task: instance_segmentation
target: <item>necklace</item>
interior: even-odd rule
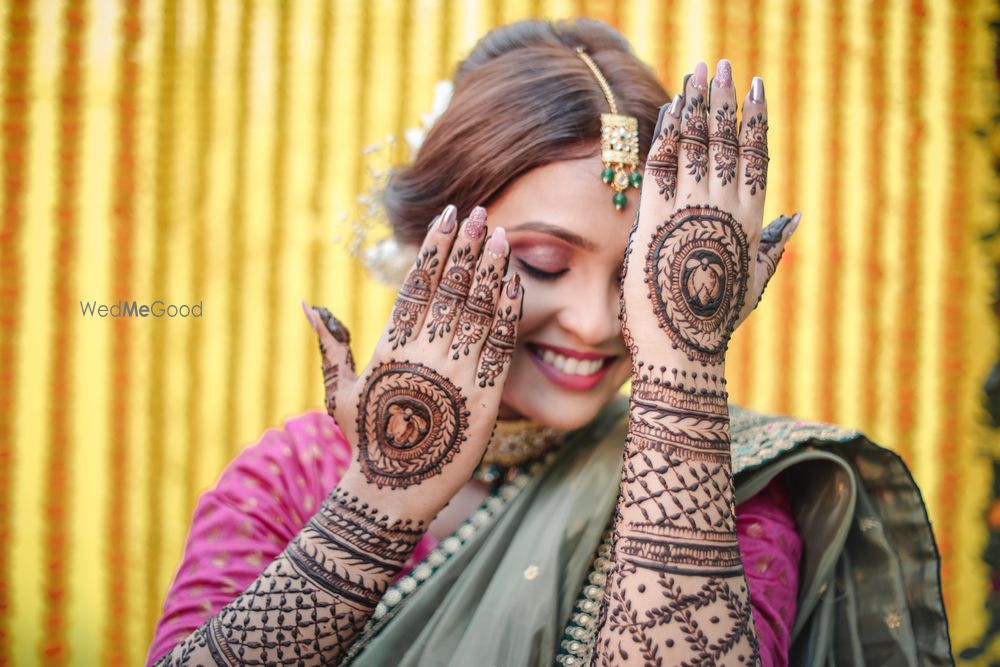
[[[536,459],[550,450],[562,440],[566,432],[561,430],[540,425],[529,420],[498,420],[489,444],[481,462],[472,476],[487,483],[492,483],[507,473],[510,468]]]

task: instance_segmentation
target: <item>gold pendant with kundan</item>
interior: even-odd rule
[[[621,210],[627,203],[625,192],[629,187],[640,188],[642,181],[642,175],[637,169],[639,164],[638,137],[638,123],[637,118],[613,113],[602,113],[601,118],[601,158],[604,165],[601,175],[603,182],[610,185],[615,192],[612,201],[616,209]]]

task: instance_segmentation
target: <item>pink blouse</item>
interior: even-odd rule
[[[334,488],[348,466],[351,453],[350,445],[331,417],[321,411],[311,411],[286,421],[284,429],[269,429],[226,468],[216,486],[199,497],[180,567],[167,595],[145,664],[152,664],[243,591],[288,544]],[[773,482],[754,498],[738,506],[738,537],[744,561],[763,664],[785,667],[795,615],[801,540],[796,531],[790,502],[782,484]],[[404,576],[436,546],[437,540],[427,531],[397,578]]]

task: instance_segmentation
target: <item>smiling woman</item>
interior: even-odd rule
[[[738,105],[729,61],[719,61],[713,80],[700,62],[673,101],[618,33],[600,22],[582,20],[568,23],[522,22],[487,34],[455,72],[453,101],[430,131],[412,163],[399,168],[388,182],[384,201],[398,241],[418,249],[372,359],[356,373],[345,326],[323,308],[305,308],[320,343],[328,410],[297,417],[236,459],[215,489],[203,496],[148,659],[166,664],[538,665],[785,664],[944,664],[951,658],[933,539],[919,494],[901,460],[851,430],[749,413],[727,402],[725,356],[730,336],[754,309],[801,217],[795,214],[762,226],[767,177],[767,101],[759,77]],[[251,567],[225,559],[234,552],[257,554]],[[206,576],[205,564],[221,560],[222,574]],[[630,401],[618,394],[626,380],[633,381]],[[623,193],[642,184],[641,199]]]

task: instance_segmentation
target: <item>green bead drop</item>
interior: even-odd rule
[[[642,179],[642,174],[636,170],[629,175],[629,181],[631,186],[637,188],[641,187]]]
[[[613,203],[616,209],[620,210],[626,205],[627,201],[626,195],[622,192],[617,192],[613,197]]]
[[[609,167],[602,169],[601,175],[602,181],[607,184],[611,183],[614,177],[615,173],[613,169]]]

